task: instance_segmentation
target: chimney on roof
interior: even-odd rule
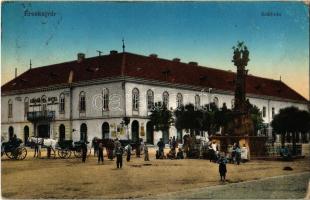
[[[82,62],[85,58],[85,54],[83,53],[78,53],[77,56],[77,61],[78,63]]]
[[[17,68],[15,68],[15,79],[17,76]]]
[[[110,53],[110,55],[114,55],[118,53],[119,52],[115,50],[111,50]]]
[[[173,61],[176,62],[180,62],[180,58],[174,58]]]
[[[149,57],[153,58],[157,58],[159,56],[156,54],[150,54]]]
[[[198,66],[198,63],[196,62],[192,62],[192,61],[188,63],[189,65]]]

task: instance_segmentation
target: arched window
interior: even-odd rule
[[[60,98],[59,111],[60,113],[64,113],[65,111],[65,96],[62,92],[60,95],[60,96],[59,100]]]
[[[42,106],[42,111],[46,111],[47,109],[47,98],[44,94],[41,98]]]
[[[181,93],[178,93],[177,96],[177,100],[176,98],[177,104],[177,108],[180,108],[182,106],[183,102],[183,97]]]
[[[13,116],[13,103],[11,99],[8,101],[8,118],[12,118]]]
[[[103,88],[103,110],[109,110],[109,91],[106,87],[104,90]]]
[[[80,140],[87,141],[87,126],[84,122],[82,125],[81,123],[80,132]]]
[[[154,105],[154,92],[153,91],[149,89],[147,92],[147,107],[148,111],[152,110]]]
[[[27,114],[29,111],[29,99],[27,96],[24,100],[24,115],[27,116]]]
[[[200,108],[200,96],[199,95],[195,95],[195,107],[196,109]]]
[[[169,94],[166,90],[163,94],[163,103],[168,109],[169,107]]]
[[[65,127],[62,123],[59,127],[59,140],[61,141],[65,140]]]
[[[86,97],[84,96],[86,96],[84,91],[82,91],[81,93],[80,91],[79,100],[79,108],[80,112],[85,112],[86,110]]]
[[[213,101],[216,107],[219,107],[219,102],[218,97],[214,97]]]
[[[132,92],[132,102],[133,110],[138,111],[139,109],[139,90],[136,88],[134,88]]]

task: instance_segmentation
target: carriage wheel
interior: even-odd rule
[[[6,156],[10,159],[14,159],[13,152],[9,151],[8,151],[4,153],[6,154]]]
[[[82,149],[78,149],[74,151],[74,156],[77,158],[81,158],[82,156]]]
[[[17,160],[24,160],[25,159],[27,155],[27,151],[26,148],[22,147],[23,148],[18,148],[17,151],[18,156],[17,154]]]
[[[59,157],[63,159],[68,158],[71,156],[71,151],[68,149],[61,149],[57,151],[59,152],[58,153]]]

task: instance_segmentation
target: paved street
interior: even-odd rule
[[[292,175],[279,176],[275,177],[267,178],[259,180],[248,181],[239,183],[226,183],[222,185],[207,187],[193,190],[183,191],[178,193],[176,192],[158,196],[154,198],[175,199],[202,198],[205,199],[246,199],[304,199],[306,195],[307,190],[310,177],[310,171],[305,173],[300,173]]]

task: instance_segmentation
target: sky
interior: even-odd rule
[[[227,70],[236,71],[236,69],[231,61],[233,53],[232,46],[236,45],[237,41],[244,41],[250,51],[249,74],[279,80],[281,75],[281,80],[309,100],[309,11],[307,5],[301,2],[23,2],[3,2],[2,6],[1,75],[1,85],[14,78],[16,67],[19,75],[29,69],[29,61],[32,60],[32,67],[36,67],[75,60],[77,53],[82,52],[88,57],[98,56],[97,49],[106,54],[111,50],[122,51],[122,38],[124,38],[127,52],[145,55],[156,53],[160,58],[171,59],[178,57],[182,62],[197,61],[199,65]],[[47,12],[54,14],[51,16],[27,16],[35,12]]]

